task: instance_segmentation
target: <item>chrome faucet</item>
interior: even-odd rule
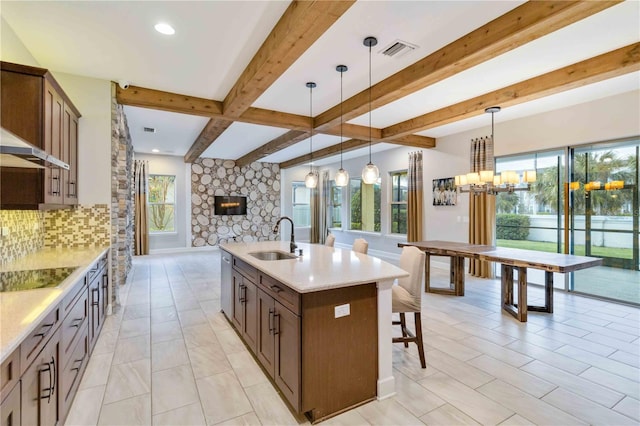
[[[290,249],[290,253],[294,253],[294,252],[297,247],[295,243],[294,236],[294,224],[292,220],[292,219],[287,216],[282,216],[276,223],[273,229],[273,233],[277,234],[279,230],[279,226],[281,221],[286,219],[287,220],[291,223],[291,232]]]

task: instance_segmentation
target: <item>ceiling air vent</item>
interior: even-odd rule
[[[143,127],[143,131],[146,132],[151,133],[155,133],[156,131],[156,129],[155,128],[147,127]]]
[[[413,51],[418,48],[418,46],[404,41],[396,40],[378,53],[391,57],[398,58],[407,54]]]

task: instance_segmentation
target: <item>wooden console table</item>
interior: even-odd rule
[[[435,240],[406,243],[399,243],[398,247],[415,246],[426,253],[425,268],[425,292],[445,294],[460,296],[464,295],[465,258],[501,263],[501,282],[502,308],[522,322],[527,322],[527,310],[553,313],[553,272],[566,273],[595,266],[602,265],[602,259],[590,257],[569,255],[528,250]],[[545,271],[545,306],[540,306],[527,305],[527,268],[540,269]],[[450,278],[450,288],[435,288],[430,286],[430,255],[451,257]],[[514,283],[514,270],[518,270],[518,301],[514,303],[513,289]]]

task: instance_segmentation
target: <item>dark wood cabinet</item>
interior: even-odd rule
[[[60,373],[60,389],[58,397],[59,399],[60,419],[64,419],[68,413],[79,385],[80,381],[88,363],[89,355],[89,348],[88,329],[86,325],[81,329],[81,333],[74,341],[74,346],[64,358],[64,365]]]
[[[59,357],[59,332],[56,331],[30,366],[21,377],[21,424],[38,426],[55,425],[59,419],[58,401],[59,393],[59,374],[60,370]]]
[[[234,270],[232,275],[233,279],[233,288],[234,306],[232,322],[248,346],[255,351],[257,336],[257,288],[255,284],[246,277]]]
[[[61,207],[77,204],[78,178],[78,126],[80,114],[51,74],[45,69],[4,62],[0,62],[0,90],[1,94],[0,121],[1,126],[33,145],[44,150],[49,154],[69,164],[69,170],[54,167],[42,169],[4,167],[0,168],[0,203],[3,209],[37,209],[43,207]]]
[[[93,350],[105,319],[106,314],[108,281],[108,274],[106,266],[107,261],[106,255],[98,261],[88,273],[86,278],[88,282],[88,314],[89,320],[88,324],[89,348],[90,352]]]
[[[20,383],[17,383],[8,394],[6,398],[3,399],[0,405],[0,426],[19,426],[21,423],[21,394],[20,396],[21,388]]]
[[[291,288],[225,251],[221,255],[230,257],[232,266],[231,279],[221,281],[221,302],[226,316],[295,413],[304,413],[314,422],[374,399],[377,393],[378,347],[377,289],[375,283],[300,294]],[[336,310],[339,306],[347,310],[347,314],[338,315]],[[223,261],[222,268],[224,278],[226,265]],[[230,294],[230,300],[225,301],[225,294]]]

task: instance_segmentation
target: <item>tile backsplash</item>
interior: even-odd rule
[[[44,220],[45,212],[32,210],[0,210],[0,226],[2,229],[2,235],[0,238],[0,263],[9,262],[25,255],[43,248],[45,243],[44,226]]]
[[[107,204],[86,205],[70,209],[41,211],[29,210],[0,210],[0,226],[3,232],[0,238],[0,263],[9,262],[43,248],[70,247],[107,247],[110,243],[110,210]]]
[[[77,247],[95,247],[108,246],[110,243],[110,210],[108,204],[98,204],[87,206],[80,206],[72,209],[54,210],[46,211],[45,214],[44,226],[46,231],[44,245],[47,248],[66,247],[64,248]]]

